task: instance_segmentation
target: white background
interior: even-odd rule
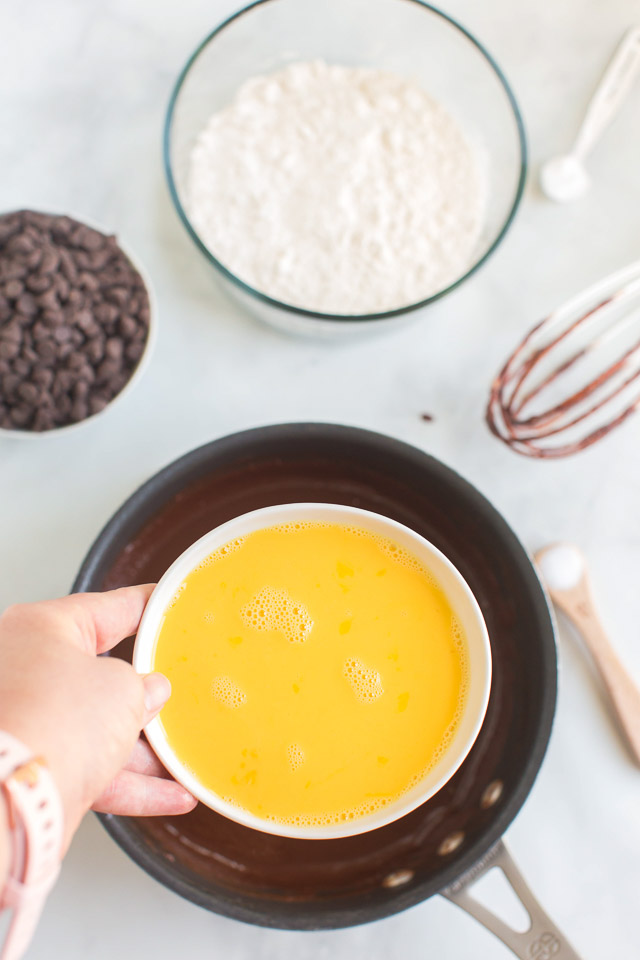
[[[574,540],[588,552],[603,616],[628,667],[640,680],[640,518],[639,503],[640,422],[633,422],[592,450],[564,462],[534,462],[519,458],[490,437],[481,419],[489,382],[510,348],[531,324],[579,288],[640,255],[640,81],[590,163],[595,185],[589,197],[570,207],[553,206],[538,194],[534,175],[541,160],[568,145],[594,83],[624,29],[640,16],[640,6],[628,0],[449,0],[446,7],[482,39],[504,67],[523,109],[530,139],[532,172],[520,214],[504,244],[477,277],[427,311],[420,323],[381,339],[336,346],[293,340],[258,325],[222,296],[209,267],[193,247],[171,207],[161,171],[160,132],[170,88],[190,50],[234,5],[233,0],[3,0],[0,12],[0,210],[26,207],[84,215],[116,230],[150,270],[160,302],[160,337],[152,365],[131,397],[77,433],[33,441],[0,440],[0,604],[66,593],[89,544],[116,507],[143,481],[174,457],[210,439],[245,427],[297,419],[343,422],[387,432],[433,453],[465,475],[493,501],[532,550],[558,537]],[[532,886],[585,960],[634,960],[640,953],[640,775],[621,746],[596,680],[575,637],[563,627],[560,632],[561,685],[556,725],[541,775],[506,841]],[[509,956],[502,944],[442,898],[435,898],[391,920],[343,932],[310,934],[264,931],[219,918],[183,901],[150,879],[117,848],[92,817],[80,829],[28,955],[31,959],[223,957],[229,960],[393,958],[496,959]],[[422,410],[435,416],[433,424],[420,421]]]

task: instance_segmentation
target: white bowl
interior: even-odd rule
[[[149,276],[138,260],[116,234],[118,246],[140,276],[147,292],[149,303],[149,320],[147,336],[143,352],[130,378],[121,389],[106,405],[102,410],[76,422],[42,431],[0,428],[0,439],[39,439],[61,435],[77,429],[103,415],[133,389],[140,380],[147,367],[154,348],[157,335],[157,304],[155,294]],[[87,218],[68,213],[55,215],[65,216],[109,236],[113,231]]]
[[[137,672],[145,674],[153,670],[156,644],[167,607],[188,574],[204,559],[228,541],[277,524],[303,520],[330,522],[357,526],[391,539],[414,554],[433,574],[444,591],[460,622],[466,636],[469,660],[469,685],[463,714],[452,741],[442,757],[426,774],[422,781],[391,804],[372,814],[347,822],[325,826],[294,826],[268,821],[229,803],[207,788],[185,767],[168,742],[160,718],[155,718],[144,730],[156,754],[171,774],[205,805],[236,822],[267,833],[295,838],[314,839],[338,838],[361,833],[383,826],[409,813],[429,799],[448,782],[467,756],[481,728],[489,699],[491,678],[491,652],[488,634],[480,608],[468,585],[456,568],[438,549],[408,527],[375,513],[342,505],[319,503],[300,503],[273,506],[250,512],[221,525],[195,542],[168,569],[155,588],[144,613],[134,647],[133,664]]]

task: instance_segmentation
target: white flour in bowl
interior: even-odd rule
[[[228,270],[254,288],[279,301],[320,312],[349,315],[381,312],[415,303],[445,288],[472,264],[482,226],[486,191],[477,155],[450,114],[414,82],[383,70],[330,66],[320,61],[296,63],[275,73],[250,79],[240,87],[231,105],[211,116],[192,149],[188,174],[187,203],[189,216],[202,241]]]

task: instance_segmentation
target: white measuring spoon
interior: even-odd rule
[[[547,197],[558,202],[565,202],[579,198],[586,193],[590,185],[590,179],[584,165],[585,160],[608,124],[617,112],[629,90],[640,65],[640,26],[628,30],[606,70],[591,100],[574,144],[568,154],[552,158],[544,163],[540,171],[540,186]]]
[[[572,622],[581,634],[604,683],[620,730],[624,736],[636,763],[640,766],[640,692],[614,650],[597,615],[588,579],[585,557],[576,546],[566,543],[555,543],[535,553],[535,560],[552,600]]]

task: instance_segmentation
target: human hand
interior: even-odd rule
[[[0,618],[0,729],[6,730],[46,759],[59,789],[65,814],[65,848],[88,808],[128,816],[188,813],[196,804],[195,798],[169,777],[147,744],[139,739],[140,730],[158,713],[170,694],[169,681],[159,673],[139,677],[129,663],[113,657],[96,657],[136,631],[153,584],[91,594],[78,594],[55,600],[10,607]]]

